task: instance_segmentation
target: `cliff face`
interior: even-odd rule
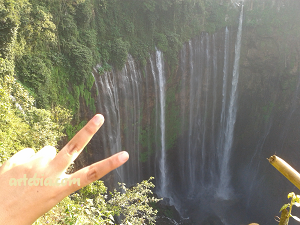
[[[93,162],[120,150],[128,150],[131,156],[130,160],[125,166],[106,178],[112,186],[116,181],[126,181],[129,185],[152,176],[156,177],[157,193],[169,199],[169,203],[175,205],[182,215],[188,216],[194,221],[205,223],[218,217],[226,224],[236,224],[254,222],[262,224],[273,224],[273,219],[286,200],[287,194],[295,189],[289,182],[270,165],[266,159],[275,153],[283,158],[299,171],[299,137],[300,133],[299,94],[300,77],[299,64],[299,34],[297,30],[289,31],[293,24],[283,23],[284,27],[280,26],[268,17],[270,21],[262,22],[272,12],[277,12],[276,16],[282,19],[288,12],[279,1],[270,1],[269,5],[263,4],[264,9],[255,11],[255,5],[260,6],[258,2],[254,2],[253,10],[245,9],[239,76],[237,87],[236,118],[233,122],[234,132],[228,162],[224,163],[229,167],[228,182],[229,193],[227,198],[219,194],[225,188],[220,183],[224,162],[223,144],[226,139],[226,127],[230,120],[229,113],[232,85],[237,27],[224,28],[213,34],[203,33],[183,45],[178,57],[178,62],[176,67],[170,65],[159,57],[159,50],[152,54],[145,65],[141,65],[129,57],[123,70],[100,74],[94,70],[95,82],[93,90],[97,111],[104,114],[106,119],[105,126],[93,139],[86,154],[82,155],[79,162]],[[161,75],[166,82],[162,87]],[[264,13],[257,17],[257,11]]]
[[[267,204],[276,198],[277,208],[286,202],[286,195],[291,191],[296,189],[283,176],[271,167],[265,159],[274,154],[276,154],[286,159],[295,169],[299,171],[300,167],[297,159],[299,159],[299,144],[298,140],[299,134],[299,80],[300,76],[299,69],[299,42],[291,36],[285,40],[276,35],[271,35],[265,36],[260,34],[254,29],[245,29],[243,43],[243,54],[241,62],[241,82],[239,88],[239,104],[238,115],[236,124],[235,147],[232,160],[234,163],[231,170],[236,171],[234,177],[234,181],[237,185],[237,191],[250,192],[246,200],[250,207],[256,208],[255,214],[259,214],[260,210],[271,214],[275,212],[275,202],[272,208]]]

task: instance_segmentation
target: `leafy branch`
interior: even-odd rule
[[[288,224],[289,220],[290,217],[294,218],[296,221],[300,222],[300,218],[296,216],[294,216],[291,214],[292,208],[293,206],[300,207],[300,195],[296,195],[294,194],[296,193],[292,192],[288,194],[288,199],[291,198],[291,202],[282,206],[281,210],[280,208],[280,212],[281,212],[285,209],[289,208],[288,214],[286,215],[285,224]]]

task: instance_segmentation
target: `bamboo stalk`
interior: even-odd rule
[[[275,155],[274,155],[270,157],[269,162],[280,172],[291,182],[299,189],[300,189],[300,174],[281,158]]]
[[[279,225],[288,225],[289,219],[289,213],[287,209],[286,209],[282,210],[282,211],[280,220]]]

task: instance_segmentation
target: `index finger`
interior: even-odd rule
[[[71,139],[68,143],[57,155],[50,164],[53,164],[54,168],[58,170],[58,171],[62,171],[66,170],[71,163],[75,160],[94,135],[102,125],[104,121],[104,117],[100,114],[97,114]]]

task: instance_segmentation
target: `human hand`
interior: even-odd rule
[[[36,153],[31,149],[23,149],[17,153],[0,167],[0,197],[1,201],[0,208],[0,223],[12,225],[17,224],[31,224],[37,219],[53,207],[63,199],[75,191],[99,179],[111,171],[120,166],[128,160],[129,156],[127,152],[121,152],[99,162],[95,163],[69,175],[65,173],[70,164],[75,160],[87,144],[103,123],[104,119],[102,115],[98,114],[93,117],[56,156],[55,147],[47,146]],[[46,178],[52,178],[52,180],[61,181],[51,186],[46,182]],[[35,176],[39,182],[35,183],[30,181]],[[81,182],[68,182],[74,179]],[[67,181],[65,184],[63,181]]]

